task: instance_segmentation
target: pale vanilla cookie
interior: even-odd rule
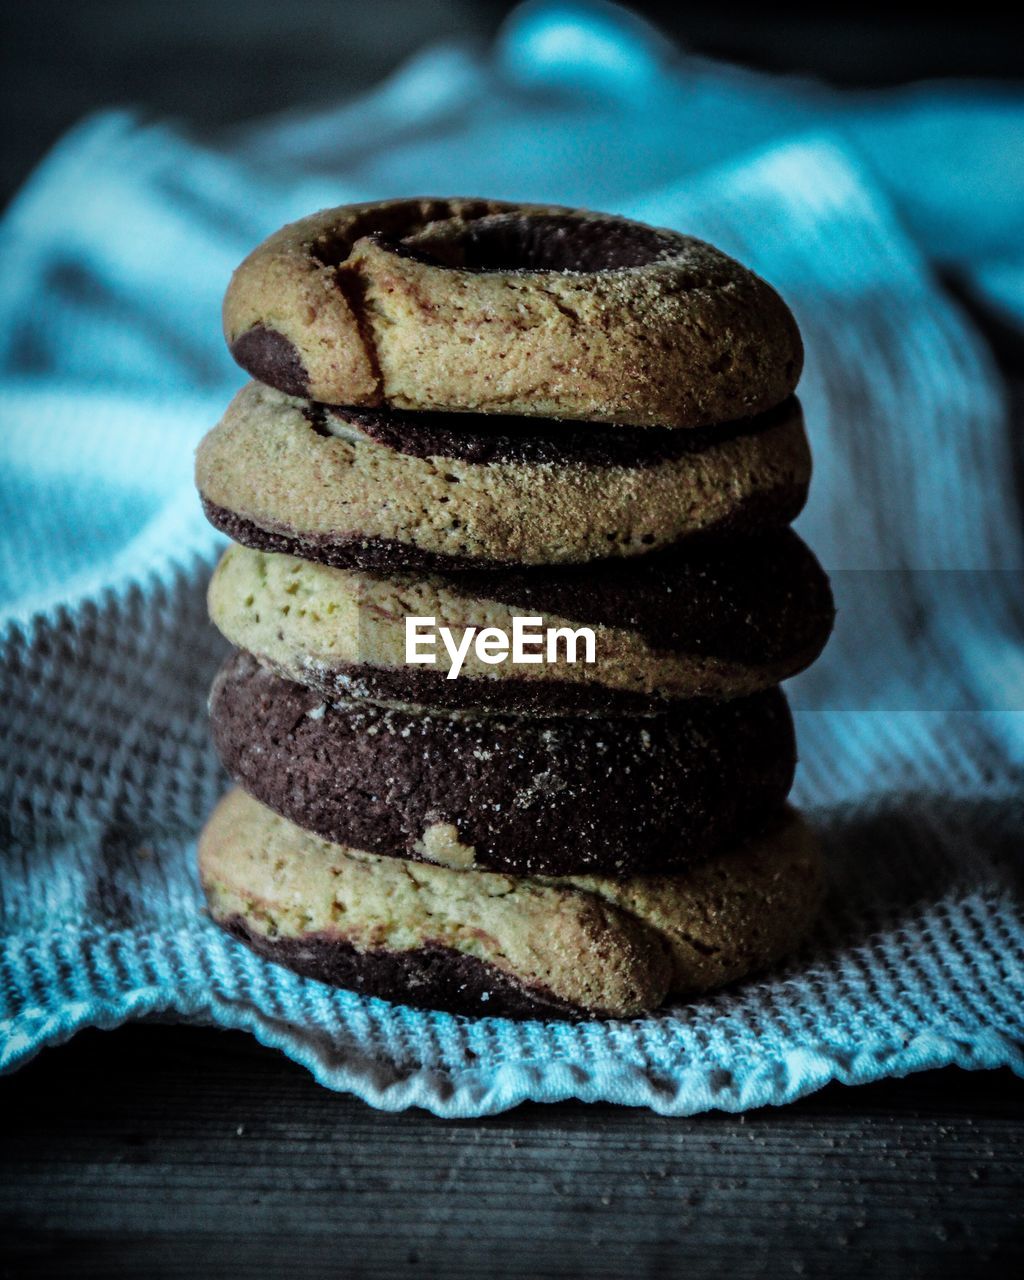
[[[211,620],[229,640],[283,676],[316,689],[329,698],[367,698],[384,704],[489,709],[525,714],[584,714],[597,711],[649,714],[675,701],[697,697],[734,698],[769,688],[807,666],[818,656],[830,632],[834,611],[827,579],[811,552],[793,531],[785,528],[708,545],[582,569],[507,570],[430,576],[337,569],[297,558],[234,545],[225,552],[210,582],[208,600]],[[489,661],[464,637],[467,627],[515,636],[515,617],[534,619],[529,634],[556,633],[521,648],[538,662]],[[407,662],[409,619],[433,619],[417,652],[434,662]],[[594,637],[591,655],[582,628]],[[453,661],[450,646],[466,646]]]
[[[656,1008],[668,999],[698,995],[768,966],[798,944],[816,915],[822,891],[822,868],[815,838],[796,812],[786,809],[765,832],[679,875],[615,879],[593,876],[565,878],[519,877],[414,864],[319,840],[237,790],[226,794],[211,817],[199,841],[200,875],[213,919],[262,955],[308,977],[407,1004],[465,1013],[520,1017],[632,1017]]]
[[[671,427],[703,426],[761,413],[791,395],[802,369],[802,347],[796,323],[782,299],[766,282],[710,245],[686,235],[588,211],[470,199],[407,199],[329,209],[282,228],[251,253],[232,278],[224,303],[225,337],[236,360],[256,379],[297,396],[335,404],[492,413]]]
[[[792,722],[784,696],[777,689],[724,703],[684,703],[655,716],[522,716],[385,708],[366,701],[327,701],[316,691],[274,675],[248,654],[236,653],[227,660],[213,683],[210,701],[211,727],[216,749],[232,778],[263,803],[326,839],[385,855],[523,874],[629,873],[678,867],[680,859],[704,856],[764,823],[786,798],[797,758]]]
[[[575,432],[536,420],[369,412],[309,405],[253,382],[241,391],[197,450],[196,480],[209,520],[238,542],[343,567],[439,571],[501,565],[572,564],[645,555],[695,535],[783,525],[796,517],[806,498],[812,465],[799,404],[794,398],[756,419],[707,430],[596,428]]]

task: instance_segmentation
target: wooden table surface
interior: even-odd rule
[[[0,1163],[0,1231],[8,1276],[212,1276],[248,1274],[366,1277],[658,1277],[958,1277],[1024,1275],[1024,1162],[1021,1158],[1022,1084],[1007,1072],[973,1074],[952,1070],[855,1089],[834,1086],[787,1108],[676,1119],[604,1105],[530,1105],[484,1121],[445,1122],[416,1111],[389,1115],[323,1089],[301,1068],[238,1032],[147,1025],[81,1035],[65,1047],[50,1050],[1,1086],[5,1135]]]
[[[835,1086],[786,1109],[679,1120],[605,1106],[527,1106],[492,1120],[451,1123],[416,1112],[388,1115],[322,1089],[300,1068],[241,1034],[147,1024],[81,1036],[0,1083],[0,1276],[211,1276],[259,1273],[307,1276],[692,1276],[995,1277],[1024,1274],[1024,1083],[1004,1073],[939,1072],[857,1089]],[[93,107],[127,101],[210,128],[301,102],[325,102],[365,87],[425,41],[455,33],[488,38],[507,5],[456,0],[369,6],[344,0],[176,0],[39,0],[0,6],[5,64],[1,90],[6,124],[0,149],[0,198],[7,198],[58,134]],[[718,5],[648,5],[691,46],[785,69],[807,69],[847,83],[893,81],[946,72],[1010,75],[1020,54],[1006,17],[973,24],[969,38],[937,14],[902,18],[894,6],[831,6],[809,20],[787,5],[751,8],[738,23]],[[1024,362],[1014,336],[993,332],[1005,369],[1019,374]]]

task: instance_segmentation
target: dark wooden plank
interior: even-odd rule
[[[482,1121],[445,1123],[418,1111],[387,1115],[321,1088],[301,1069],[238,1033],[138,1025],[111,1034],[86,1033],[0,1084],[5,1133],[0,1171],[0,1232],[7,1254],[5,1275],[226,1275],[249,1271],[374,1277],[416,1272],[449,1280],[485,1275],[634,1276],[918,1276],[961,1275],[984,1263],[987,1277],[1015,1274],[1024,1263],[1024,1161],[1021,1150],[1024,1084],[1005,1073],[944,1072],[857,1089],[831,1088],[790,1108],[680,1120],[606,1106],[532,1106]]]

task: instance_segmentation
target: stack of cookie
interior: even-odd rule
[[[200,840],[201,875],[214,919],[264,956],[324,981],[423,1007],[518,1016],[630,1016],[731,981],[780,957],[807,929],[821,894],[818,855],[808,830],[786,801],[797,759],[791,719],[778,683],[815,659],[832,628],[832,600],[823,570],[788,525],[805,501],[811,463],[795,389],[803,356],[794,318],[770,286],[709,245],[674,233],[580,211],[475,200],[405,200],[330,210],[282,229],[236,271],[225,301],[225,331],[236,360],[254,376],[198,450],[197,481],[208,518],[233,539],[209,587],[211,618],[236,648],[213,684],[211,711],[216,748],[239,787],[219,804]]]

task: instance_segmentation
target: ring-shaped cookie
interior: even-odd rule
[[[796,323],[779,295],[753,272],[701,240],[628,220],[574,209],[474,199],[423,199],[346,206],[318,213],[282,228],[253,251],[234,274],[224,302],[224,333],[235,359],[258,380],[290,394],[331,404],[534,416],[594,422],[699,427],[759,414],[790,396],[801,374],[802,348]]]
[[[236,790],[228,793],[211,816],[199,844],[200,876],[213,919],[259,954],[311,978],[415,1006],[506,1017],[634,1017],[670,998],[687,998],[734,981],[777,960],[799,942],[813,920],[822,896],[822,866],[816,839],[797,813],[786,808],[767,829],[712,858],[669,876],[523,878],[409,863],[322,841]]]
[[[792,719],[784,696],[778,689],[727,702],[695,702],[678,705],[658,716],[527,717],[380,707],[367,701],[326,700],[320,692],[274,675],[249,654],[237,651],[223,664],[209,695],[213,744],[232,779],[262,803],[325,839],[387,856],[457,867],[546,875],[663,871],[694,862],[761,826],[784,802],[793,780],[797,754]]]
[[[423,575],[346,570],[233,544],[225,553],[211,581],[208,598],[211,619],[230,642],[282,676],[319,691],[327,700],[361,698],[384,704],[499,712],[522,715],[653,714],[685,699],[742,697],[771,687],[806,667],[818,656],[831,631],[834,609],[827,578],[810,551],[790,528],[676,552],[588,568]],[[537,629],[591,629],[595,637],[593,661],[576,661],[575,646],[559,645],[544,663],[485,662],[470,647],[452,679],[452,657],[442,644],[431,645],[431,664],[406,661],[407,617],[430,617],[456,635],[495,627],[513,636],[516,616],[538,618]]]
[[[338,566],[428,572],[508,565],[578,564],[646,555],[696,535],[788,524],[804,505],[812,462],[796,398],[753,420],[702,431],[597,428],[551,431],[549,423],[520,418],[388,413],[381,422],[373,412],[312,406],[252,382],[242,390],[197,450],[196,479],[208,518],[234,540],[263,550],[280,551]]]

